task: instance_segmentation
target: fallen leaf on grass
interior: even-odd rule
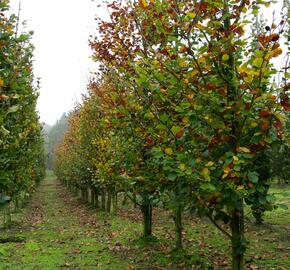
[[[80,254],[82,251],[81,252],[80,248],[77,248],[73,250],[72,253],[76,254]]]

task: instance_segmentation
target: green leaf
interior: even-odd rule
[[[187,12],[187,16],[192,19],[194,19],[196,17],[196,13],[192,12]]]
[[[156,129],[162,130],[166,130],[166,126],[162,124],[160,124],[156,126]]]
[[[144,116],[146,119],[153,119],[154,117],[153,113],[151,112],[146,113]]]
[[[3,126],[2,125],[0,131],[2,131],[2,134],[7,135],[11,134],[10,133],[10,131],[8,130]]]
[[[273,203],[277,200],[276,199],[274,195],[267,195],[266,199],[268,201],[266,202]]]
[[[171,129],[172,132],[175,133],[179,132],[182,128],[178,126],[173,126]]]
[[[222,61],[224,61],[224,62],[229,60],[229,55],[228,54],[224,54],[222,57]]]
[[[11,197],[6,195],[1,195],[0,198],[0,203],[6,202],[11,200]]]
[[[14,105],[16,106],[13,106],[8,109],[8,113],[13,113],[19,110],[19,106],[18,105]]]
[[[169,118],[169,116],[165,114],[164,114],[160,116],[160,120],[164,122],[167,122]]]
[[[200,186],[202,190],[215,191],[216,190],[215,186],[209,183],[202,183],[204,184],[200,184],[202,185]]]
[[[259,181],[259,177],[258,173],[254,172],[249,172],[248,175],[249,180],[254,183],[257,183]]]
[[[277,204],[278,207],[284,210],[288,210],[289,209],[288,205],[284,204]]]
[[[254,64],[252,65],[258,68],[261,68],[263,64],[263,58],[255,58],[252,64]]]

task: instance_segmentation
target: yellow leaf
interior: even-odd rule
[[[185,164],[181,164],[180,163],[179,168],[181,171],[185,171],[186,167],[185,168]]]
[[[250,125],[253,129],[254,128],[258,126],[258,123],[257,123],[253,121],[250,123]]]
[[[240,160],[239,159],[237,156],[233,156],[233,160],[236,161]]]
[[[232,170],[228,167],[227,166],[224,170],[224,175],[223,173],[222,179],[226,178],[231,171]]]
[[[244,188],[244,186],[243,185],[239,185],[237,188],[237,190],[243,190]]]
[[[192,12],[187,12],[187,15],[192,19],[194,19],[196,17],[196,13]]]
[[[242,10],[243,13],[246,13],[248,9],[245,7],[243,7]]]
[[[229,60],[229,55],[228,54],[224,54],[222,57],[222,61],[224,61],[224,62],[228,60]]]
[[[7,29],[6,29],[8,33],[13,34],[13,28],[11,27],[7,27]]]
[[[249,153],[251,152],[248,148],[244,147],[238,147],[237,150],[238,152]]]
[[[262,67],[264,61],[263,58],[261,58],[257,57],[259,58],[255,58],[252,64],[254,64],[252,65],[258,68]]]
[[[173,150],[170,148],[166,148],[165,151],[166,154],[170,156],[173,154]]]
[[[232,170],[231,169],[230,167],[226,167],[224,170],[224,173],[228,173]]]
[[[284,121],[285,119],[285,117],[281,114],[277,112],[274,113],[274,114],[277,119],[281,121]]]
[[[153,63],[153,65],[159,65],[159,61],[157,60],[155,60],[151,63]]]
[[[210,173],[209,169],[205,167],[205,169],[204,167],[201,173],[203,176],[208,176]]]
[[[205,28],[205,26],[203,26],[203,25],[198,23],[197,25],[196,23],[196,28],[201,29],[201,30]]]
[[[276,49],[270,52],[270,55],[275,58],[276,57],[277,57],[283,53],[281,52],[283,52],[281,48],[276,48]]]
[[[145,8],[148,7],[148,4],[146,0],[142,0],[142,3]]]
[[[215,163],[211,161],[207,163],[206,166],[207,167],[212,167],[214,164]]]
[[[226,178],[228,175],[228,173],[224,173],[222,176],[222,179]]]
[[[181,62],[178,64],[182,67],[185,67],[189,64],[185,61]]]
[[[198,59],[198,63],[200,63],[200,64],[205,62],[206,60],[206,58],[205,57],[201,57]]]
[[[189,116],[188,118],[187,116],[183,118],[182,121],[184,124],[188,124],[190,120],[189,121]]]
[[[0,79],[0,87],[3,87],[4,85],[4,80],[2,79]]]
[[[194,70],[189,74],[193,77],[198,74],[199,74],[199,71],[198,70]]]
[[[248,66],[243,65],[241,66],[240,66],[237,68],[240,73],[246,72],[248,68],[246,67]]]
[[[252,84],[253,78],[252,76],[248,76],[244,78],[244,80],[245,82],[250,84],[251,82]]]

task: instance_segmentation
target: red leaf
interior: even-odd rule
[[[283,100],[281,102],[282,107],[287,111],[289,111],[290,109],[289,97],[288,96],[284,96]]]
[[[181,130],[179,131],[175,134],[177,138],[181,138],[184,134],[184,130]]]
[[[146,140],[148,145],[153,145],[154,144],[154,140],[151,138],[149,136]]]
[[[280,120],[275,120],[273,123],[273,124],[276,129],[281,129],[282,128],[282,124]]]
[[[265,118],[269,116],[270,114],[271,116],[270,112],[266,111],[261,111],[259,114],[259,115],[261,118]]]

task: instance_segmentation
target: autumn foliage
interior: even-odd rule
[[[57,171],[59,178],[76,185],[89,184],[101,194],[102,189],[116,193],[124,192],[139,206],[144,216],[144,235],[151,234],[150,212],[156,203],[161,201],[173,211],[177,237],[176,248],[182,248],[182,211],[189,209],[202,216],[206,216],[230,239],[232,247],[233,269],[243,269],[243,257],[246,246],[246,239],[244,235],[244,204],[262,206],[268,210],[273,209],[273,196],[267,196],[268,184],[262,177],[260,159],[275,140],[283,138],[283,120],[289,108],[288,68],[284,69],[284,81],[278,86],[272,83],[277,73],[273,60],[282,54],[283,33],[287,22],[283,20],[256,35],[248,36],[247,30],[251,23],[248,19],[257,13],[260,7],[269,5],[270,1],[145,1],[112,1],[108,6],[111,15],[109,21],[99,20],[97,37],[91,41],[94,57],[101,65],[101,71],[89,86],[90,92],[83,105],[71,115],[71,127],[57,153]]]
[[[0,208],[8,202],[12,200],[17,201],[24,198],[29,194],[34,191],[36,184],[44,177],[44,152],[41,128],[36,110],[37,90],[34,80],[32,64],[33,54],[33,47],[30,42],[31,33],[18,33],[18,18],[14,15],[6,15],[10,13],[7,1],[1,1],[0,6]]]

